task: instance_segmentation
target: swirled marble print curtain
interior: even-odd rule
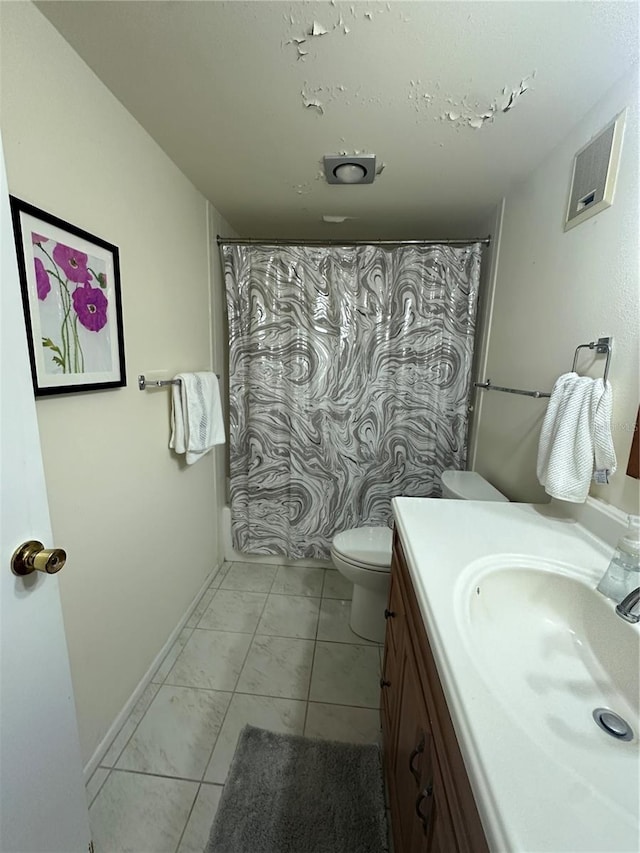
[[[396,495],[439,496],[441,471],[465,466],[467,417],[481,251],[480,243],[465,246],[333,247],[232,245],[223,246],[229,329],[230,401],[230,494],[233,547],[244,553],[285,555],[290,558],[327,558],[334,533],[358,525],[387,525],[391,519],[390,500]]]

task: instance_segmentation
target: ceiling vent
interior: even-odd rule
[[[327,183],[344,185],[367,184],[373,183],[376,172],[376,155],[347,156],[331,155],[324,155],[324,166]]]
[[[620,156],[625,119],[625,111],[619,115],[575,155],[569,200],[565,225],[565,231],[579,224],[586,219],[612,205]]]

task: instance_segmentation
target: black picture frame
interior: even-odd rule
[[[37,397],[126,387],[126,377],[119,255],[119,247],[11,195],[10,201],[34,392]]]

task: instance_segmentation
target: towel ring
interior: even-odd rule
[[[607,382],[613,343],[613,337],[603,337],[585,344],[581,344],[577,346],[575,351],[572,368],[572,372],[576,372],[577,361],[580,349],[585,348],[593,350],[595,349],[598,354],[607,354],[604,372],[603,381],[605,385]]]

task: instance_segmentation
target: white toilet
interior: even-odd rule
[[[390,575],[392,544],[392,531],[387,526],[353,528],[335,535],[332,544],[331,557],[336,569],[354,585],[350,619],[350,627],[357,635],[375,642],[384,642],[385,628],[384,612],[387,604]],[[445,470],[442,475],[442,497],[448,499],[496,501],[509,501],[506,497],[477,473],[466,471]]]

